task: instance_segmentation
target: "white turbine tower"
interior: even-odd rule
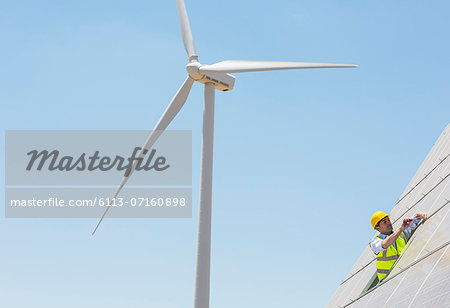
[[[235,77],[228,73],[234,73],[294,69],[325,68],[342,68],[357,67],[356,65],[346,64],[295,62],[255,61],[230,60],[220,62],[210,65],[204,65],[199,62],[195,49],[189,21],[185,6],[184,0],[176,0],[183,42],[189,58],[189,62],[186,67],[188,76],[173,98],[144,144],[128,175],[124,177],[113,195],[112,199],[115,199],[135,169],[139,159],[144,157],[147,152],[184,105],[194,81],[205,84],[204,100],[203,127],[201,167],[199,214],[197,241],[197,248],[194,303],[194,308],[209,308],[210,272],[211,228],[212,175],[213,155],[214,109],[215,89],[226,91],[233,89]],[[110,207],[107,207],[97,224],[92,234],[94,234],[108,211]]]

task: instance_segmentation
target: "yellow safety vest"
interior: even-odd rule
[[[377,256],[377,272],[379,280],[380,281],[385,278],[396,261],[404,248],[407,242],[406,236],[403,231],[395,242],[397,249],[395,248],[394,244],[390,245],[386,250],[380,252]],[[378,235],[377,238],[383,239]]]

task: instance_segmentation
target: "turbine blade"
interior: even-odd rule
[[[111,199],[116,198],[119,193],[130,177],[134,171],[138,162],[139,162],[139,158],[143,158],[147,152],[167,127],[169,124],[182,108],[186,101],[193,83],[194,81],[189,75],[175,95],[151,133],[150,134],[142,147],[142,148],[133,164],[131,169],[127,176],[123,177],[118,187],[113,195]],[[94,235],[100,224],[111,206],[107,206],[92,233]]]
[[[357,65],[349,64],[318,63],[304,62],[290,62],[268,61],[256,61],[234,60],[229,60],[220,62],[210,65],[203,65],[199,67],[199,72],[204,74],[227,73],[255,72],[258,71],[282,70],[291,69],[299,69],[322,68],[340,68],[357,67]]]
[[[183,41],[185,49],[189,57],[189,61],[191,61],[191,58],[197,56],[195,49],[194,42],[190,26],[189,20],[186,9],[185,5],[184,0],[178,0],[176,1],[178,13],[182,36]]]

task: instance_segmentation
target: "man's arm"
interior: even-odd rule
[[[394,243],[401,234],[409,225],[413,220],[414,219],[409,218],[405,218],[400,228],[398,229],[393,233],[384,239],[382,243],[382,247],[385,249],[387,248]]]
[[[425,220],[427,219],[427,215],[426,212],[422,212],[424,211],[415,213],[414,217],[420,219]]]
[[[412,222],[409,226],[409,227],[404,230],[405,235],[408,240],[411,237],[412,231],[416,229],[421,221],[423,221],[427,219],[427,215],[426,212],[418,212],[414,214],[414,219]]]

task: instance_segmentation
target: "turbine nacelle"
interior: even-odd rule
[[[190,77],[196,81],[205,84],[210,83],[214,84],[215,88],[222,91],[228,91],[233,89],[235,81],[235,76],[226,73],[224,74],[213,74],[209,75],[200,72],[200,70],[203,65],[196,61],[192,61],[185,67]]]

